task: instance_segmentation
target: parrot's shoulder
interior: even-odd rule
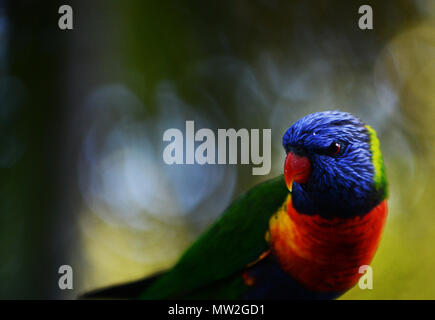
[[[205,231],[186,251],[175,266],[146,289],[140,298],[151,299],[181,297],[201,288],[242,271],[248,265],[254,261],[269,248],[266,236],[269,226],[269,220],[284,203],[288,194],[283,175],[282,175],[256,186],[241,196],[228,207],[218,220]]]

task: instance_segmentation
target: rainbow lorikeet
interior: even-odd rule
[[[85,296],[89,298],[106,297],[111,298],[169,299],[173,298],[190,299],[273,299],[277,298],[318,299],[336,298],[358,282],[360,266],[369,264],[375,254],[386,219],[387,211],[387,181],[379,142],[375,130],[351,114],[337,111],[327,111],[307,115],[292,125],[285,133],[282,140],[286,155],[283,175],[256,186],[233,203],[211,227],[201,235],[181,257],[171,270],[141,281],[93,292]]]

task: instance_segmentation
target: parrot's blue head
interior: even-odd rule
[[[287,186],[292,192],[292,204],[298,212],[311,215],[315,213],[327,218],[338,217],[348,217],[366,214],[386,197],[387,185],[382,157],[375,131],[350,113],[335,111],[327,111],[307,115],[292,125],[283,136],[283,145],[287,154],[284,171]]]

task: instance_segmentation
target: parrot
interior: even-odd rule
[[[172,268],[141,280],[98,290],[85,294],[82,298],[93,299],[195,299],[199,300],[218,299],[335,299],[354,286],[361,276],[359,268],[370,264],[378,247],[387,216],[388,183],[380,143],[375,130],[350,113],[338,111],[323,111],[306,115],[290,126],[283,136],[282,143],[285,153],[283,174],[259,184],[235,200],[223,213],[181,256]]]

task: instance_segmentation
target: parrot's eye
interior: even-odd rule
[[[337,142],[332,142],[329,147],[328,146],[327,153],[330,155],[336,155],[340,153],[341,149],[341,145]]]

